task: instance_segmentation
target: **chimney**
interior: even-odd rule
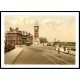
[[[25,34],[25,31],[23,31],[23,34]]]
[[[29,33],[30,35],[30,32]]]
[[[12,27],[10,27],[10,31],[12,31]]]
[[[27,35],[27,30],[26,33]]]
[[[16,31],[18,31],[18,27],[17,26]]]

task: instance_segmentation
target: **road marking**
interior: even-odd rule
[[[60,64],[69,64],[69,62],[65,61],[64,60],[64,59],[59,58],[50,54],[47,52],[43,53],[42,54],[47,57],[50,61],[54,62],[54,60],[57,65],[57,63]]]
[[[40,53],[50,61],[54,64],[57,62],[54,61],[46,55],[45,56],[42,52],[38,52]]]
[[[57,58],[60,58],[61,59],[61,58],[67,62],[73,64],[75,63],[75,58],[74,58],[75,56],[72,55],[67,55],[62,53],[58,54],[57,51],[55,51],[56,52],[56,54],[54,54],[55,56],[57,56]],[[51,50],[51,49],[46,49],[46,48],[44,49],[45,50],[45,52],[49,52],[49,54],[53,53],[54,50]],[[39,48],[39,49],[43,49],[43,48]],[[72,60],[70,58],[72,57]],[[61,57],[59,55],[61,55]],[[68,57],[66,58],[66,56]],[[53,55],[53,54],[52,54]]]

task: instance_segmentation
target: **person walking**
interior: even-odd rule
[[[56,45],[54,46],[55,48],[56,51]]]
[[[58,54],[60,54],[60,45],[58,48]]]
[[[66,50],[66,46],[64,46],[64,54]]]
[[[70,53],[70,48],[67,49],[68,53],[69,55]]]
[[[58,57],[61,57],[60,52],[60,46],[58,46],[58,55],[59,53]]]

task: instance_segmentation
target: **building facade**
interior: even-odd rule
[[[26,45],[24,44],[28,45],[33,44],[33,35],[29,33],[28,34],[26,30],[26,33],[24,30],[22,33],[22,40],[21,41],[22,45]]]
[[[33,42],[33,35],[24,31],[19,31],[18,28],[14,29],[13,29],[10,27],[9,31],[6,31],[5,36],[5,45],[9,45],[13,46],[18,45],[27,45],[27,43],[28,43],[32,44]]]

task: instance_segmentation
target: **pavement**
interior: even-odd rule
[[[6,64],[10,64],[14,63],[14,62],[20,54],[23,49],[22,47],[16,47],[16,48],[4,54],[4,63]]]

